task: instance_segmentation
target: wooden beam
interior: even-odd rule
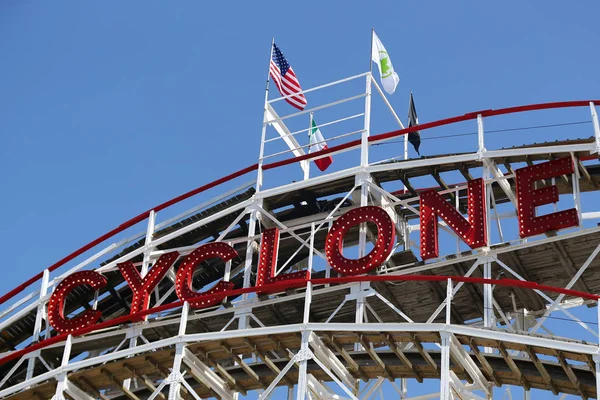
[[[433,168],[431,174],[439,185],[445,190],[449,190],[450,189],[446,183],[444,182],[439,173],[437,168]],[[454,205],[456,200],[456,195],[452,192],[447,194],[450,198],[452,205]]]
[[[581,384],[570,365],[566,360],[562,352],[556,350],[556,357],[571,382],[575,387],[580,397],[586,400],[589,399],[589,395],[583,388]]]
[[[567,271],[567,275],[570,277],[576,274],[578,271],[565,249],[563,244],[559,241],[551,242],[551,244],[554,251],[558,256],[560,262]],[[581,278],[574,284],[578,289],[587,293],[593,293]]]
[[[121,381],[117,378],[108,370],[104,368],[101,368],[100,371],[103,374],[116,385],[117,385],[118,389],[119,390],[128,398],[132,400],[141,400],[141,399],[128,389],[123,386],[123,382]]]
[[[482,317],[485,314],[483,305],[484,301],[483,296],[478,290],[479,285],[465,284],[464,287],[474,301],[475,306]],[[462,262],[458,262],[460,263],[452,264],[452,267],[456,275],[461,276],[466,276],[466,271]]]
[[[145,358],[155,369],[156,370],[162,373],[165,377],[165,378],[169,376],[171,371],[159,363],[154,358],[150,356],[146,356]]]
[[[39,400],[47,400],[46,397],[42,396],[43,395],[36,391],[32,392],[33,396]]]
[[[502,385],[493,369],[487,360],[484,355],[481,354],[478,347],[473,338],[469,338],[469,345],[478,360],[482,366],[487,375],[487,379],[492,381],[497,387],[501,387]]]
[[[436,298],[438,302],[442,303],[446,301],[446,289],[442,287],[442,283],[438,281],[427,281],[428,286],[430,287],[431,291]],[[464,326],[464,320],[455,307],[451,307],[451,313],[452,319],[454,323],[458,323]],[[427,270],[422,272],[423,275],[434,275],[430,270]]]
[[[152,357],[150,356],[145,356],[145,360],[149,362],[156,370],[162,373],[165,377],[165,378],[169,376],[171,372],[171,371],[162,365]],[[186,397],[190,396],[186,388],[182,386],[181,387],[180,389],[184,396]],[[173,355],[174,351],[174,349],[172,353]]]
[[[526,345],[526,352],[536,367],[538,371],[544,380],[548,389],[551,390],[554,395],[558,395],[558,390],[552,380],[548,372],[543,364],[539,359],[534,351],[532,351],[531,346]]]
[[[411,185],[408,178],[407,178],[405,173],[401,171],[399,174],[400,174],[400,179],[406,189],[408,189],[411,194],[412,197],[418,196],[418,194],[414,188]]]
[[[247,396],[247,392],[245,388],[238,383],[234,377],[225,370],[225,368],[216,362],[210,357],[209,353],[202,353],[201,360],[214,369],[218,373],[222,376],[222,378],[228,382],[230,388],[234,389],[238,392],[240,392],[243,396]]]
[[[229,354],[240,366],[249,376],[252,379],[259,383],[264,390],[268,387],[261,379],[258,375],[239,355],[232,351],[230,347],[224,342],[220,342],[220,346],[229,353]]]
[[[262,359],[264,363],[270,370],[274,372],[275,376],[278,376],[281,371],[275,364],[270,357],[263,352],[259,350],[257,345],[249,338],[245,338],[244,340],[246,344],[253,348],[254,353],[255,353]],[[288,387],[293,387],[295,384],[290,378],[284,375],[282,379],[287,383]]]
[[[129,313],[130,309],[130,306],[121,295],[120,293],[116,291],[113,287],[109,287],[109,289],[108,289],[110,293],[117,301],[125,311]]]
[[[526,309],[535,310],[540,310],[545,309],[545,305],[540,296],[539,296],[532,290],[526,290],[518,288],[515,288],[515,293],[519,298]],[[508,252],[503,254],[508,258],[507,263],[514,271],[527,281],[533,281],[527,270],[523,266],[516,252]],[[530,301],[524,301],[526,296]]]
[[[92,383],[84,376],[80,376],[76,381],[79,386],[87,387],[87,389],[103,400],[109,400],[109,398],[100,392]]]
[[[360,342],[369,356],[376,362],[383,371],[383,372],[386,377],[390,382],[394,382],[395,379],[385,364],[373,349],[370,342],[362,335],[360,337]]]
[[[472,376],[466,371],[463,365],[459,359],[457,359],[457,357],[452,350],[452,348],[450,348],[450,358],[452,361],[456,370],[465,377],[465,379],[469,384],[473,384],[474,380]],[[440,344],[441,342],[441,335],[440,337]],[[456,342],[460,343],[457,339]]]
[[[598,189],[598,185],[596,183],[592,178],[587,169],[583,164],[579,158],[577,161],[577,165],[582,176],[591,184],[594,189]]]
[[[463,176],[467,181],[470,181],[474,179],[470,173],[469,169],[466,165],[462,164],[459,169],[459,170]]]
[[[375,281],[370,283],[375,290],[381,294],[385,298],[391,302],[394,306],[408,315],[404,307],[400,303],[387,286],[388,285],[384,282]]]
[[[410,338],[411,336],[412,341],[420,354],[423,358],[435,371],[437,373],[439,369],[438,370],[438,366],[436,363],[432,358],[424,349],[421,342],[420,341],[417,337],[416,334],[409,334]]]
[[[412,372],[415,378],[419,383],[423,383],[423,377],[402,351],[395,340],[393,340],[393,336],[388,333],[386,336],[386,340],[390,348],[394,353],[398,359],[404,363]]]
[[[349,354],[335,339],[333,335],[324,335],[323,337],[334,350],[345,360],[348,365],[348,371],[356,378],[359,376],[363,381],[368,382],[370,378],[361,370],[359,366]]]
[[[157,388],[151,380],[144,375],[140,375],[136,373],[135,369],[126,363],[123,363],[123,368],[127,370],[134,377],[141,381],[150,391],[152,394]],[[161,392],[159,392],[158,395],[161,398],[166,400],[166,396]]]
[[[508,158],[504,158],[503,161],[503,163],[506,169],[509,174],[515,174],[514,170],[513,170],[512,166],[508,160],[506,159]]]
[[[498,346],[497,347],[500,353],[507,364],[511,370],[517,377],[517,378],[521,383],[525,390],[530,390],[531,387],[518,367],[512,358],[508,353],[505,347],[502,342],[498,342]]]

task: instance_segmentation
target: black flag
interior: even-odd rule
[[[418,125],[418,118],[414,103],[412,92],[410,94],[410,100],[408,114],[408,127],[410,127]],[[418,154],[420,155],[419,150],[420,145],[421,141],[420,136],[420,131],[415,131],[408,134],[408,140],[413,146]]]

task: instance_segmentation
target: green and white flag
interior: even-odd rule
[[[374,31],[372,33],[372,61],[378,64],[381,80],[384,89],[388,94],[393,94],[400,79],[394,69],[388,54],[382,43]]]

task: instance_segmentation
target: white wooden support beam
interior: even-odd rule
[[[199,359],[188,349],[184,347],[183,352],[183,362],[187,365],[192,376],[193,376],[208,388],[212,390],[223,400],[234,400],[234,394],[225,381],[221,378],[211,369]]]
[[[64,394],[65,388],[67,384],[67,374],[68,373],[64,372],[59,375],[55,394],[52,398],[52,400],[61,400],[65,399]],[[62,362],[61,363],[61,367],[66,367],[69,363],[71,353],[72,341],[72,335],[68,335],[67,339],[64,346]]]
[[[462,345],[454,335],[450,333],[450,344],[451,342],[450,350],[453,355],[454,353],[454,360],[461,363],[466,372],[470,375],[473,380],[487,396],[491,396],[490,389],[489,391],[490,384],[467,352]]]
[[[477,114],[478,135],[478,156],[481,158],[486,150],[484,144],[484,131],[483,118],[481,114]]]
[[[441,350],[440,381],[440,400],[451,400],[452,396],[450,390],[450,334],[447,332],[441,332]]]
[[[181,342],[176,345],[175,357],[174,357],[172,371],[167,380],[170,384],[169,391],[169,400],[180,400],[181,382],[183,379],[181,372],[181,366],[183,358],[183,354],[185,347],[185,343]],[[189,308],[189,304],[186,300],[182,308],[180,320],[179,331],[178,333],[180,337],[184,336],[186,331]]]
[[[40,299],[37,311],[32,340],[34,342],[38,341],[41,331],[42,321],[47,318],[46,306],[46,302],[41,300],[46,296],[48,290],[49,280],[49,276],[50,272],[48,269],[44,269],[39,295],[39,299]],[[26,381],[32,378],[34,373],[36,357],[31,357],[28,359],[28,363],[26,375]]]
[[[463,384],[453,371],[450,371],[450,377],[452,388],[456,393],[458,395],[457,398],[461,398],[472,400],[487,400],[473,393],[472,388],[467,386],[468,385]]]
[[[351,375],[347,369],[332,351],[327,347],[323,343],[319,337],[315,333],[311,332],[309,339],[309,343],[313,349],[314,357],[318,358],[321,362],[325,365],[346,385],[351,388],[354,388],[357,382],[355,378]]]
[[[335,394],[330,388],[323,384],[311,374],[307,374],[307,383],[308,387],[314,398],[325,400],[351,400],[347,397],[345,397]]]
[[[313,354],[310,352],[309,345],[309,337],[312,332],[306,330],[302,331],[302,336],[301,347],[298,353],[293,357],[298,363],[298,369],[299,371],[298,376],[297,391],[296,400],[305,400],[307,396],[307,363],[309,359],[313,358]]]
[[[590,102],[590,107],[592,118],[593,125],[594,129],[595,139],[595,153],[599,155],[600,155],[600,124],[598,118],[594,102]]]
[[[65,386],[64,391],[71,397],[75,400],[95,400],[95,397],[93,397],[88,394],[78,387],[71,381],[67,378],[65,381]]]

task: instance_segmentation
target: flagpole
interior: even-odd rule
[[[266,87],[265,92],[265,102],[264,102],[266,111],[267,106],[270,77],[270,65],[272,58],[274,43],[274,38],[273,36],[270,50],[269,63],[269,67],[267,75]]]
[[[312,130],[313,112],[309,112],[309,127],[308,132],[309,142],[309,146],[307,150],[308,153],[310,153],[310,149]],[[309,160],[305,160],[306,166],[304,173],[304,178],[305,180],[309,178],[310,168],[310,162]]]
[[[373,45],[374,35],[374,27],[372,27],[371,36],[370,53],[369,58],[370,60],[369,65],[370,67],[369,72],[372,73],[372,61],[373,63],[372,56]]]
[[[261,191],[263,174],[262,168],[264,153],[264,146],[266,137],[268,100],[269,87],[270,79],[270,66],[272,58],[274,43],[274,38],[273,36],[270,49],[269,64],[265,92],[264,104],[263,125],[262,129],[258,165],[256,191],[257,192]]]
[[[408,134],[404,135],[404,159],[407,160],[408,158]],[[411,90],[409,97],[409,114],[410,112],[411,102],[412,96],[412,92]],[[406,122],[408,127],[410,124],[410,120]]]

